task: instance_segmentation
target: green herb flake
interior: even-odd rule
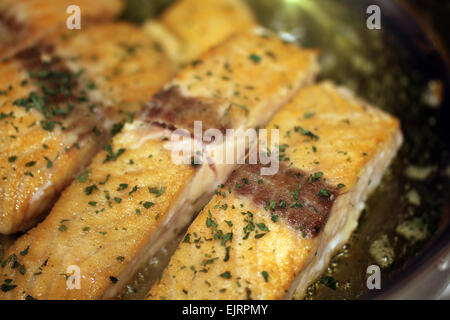
[[[332,290],[336,290],[337,286],[337,282],[336,281],[333,277],[329,276],[322,276],[319,280],[319,282],[332,289]]]
[[[262,59],[262,57],[258,55],[254,54],[252,54],[248,57],[255,63],[259,63]]]
[[[157,196],[155,197],[160,197],[164,192],[164,187],[162,187],[159,189],[155,187],[149,187],[148,189],[151,194],[155,194]]]
[[[20,253],[21,256],[26,256],[28,254],[30,246],[26,246],[28,247],[26,248],[22,251]]]
[[[85,194],[88,195],[92,194],[93,191],[98,190],[98,187],[94,184],[95,185],[91,185],[85,188]]]
[[[143,205],[145,209],[148,209],[154,205],[154,204],[155,203],[151,202],[148,201],[143,204]]]
[[[109,179],[111,175],[110,174],[106,174],[108,175],[106,176],[104,181],[99,183],[101,185],[102,185],[106,184]]]
[[[262,271],[261,273],[263,277],[265,282],[267,283],[268,281],[269,275],[267,271]]]
[[[136,185],[136,187],[135,185],[129,193],[129,195],[133,194],[135,192],[140,188]]]
[[[188,235],[187,233],[183,240],[183,243],[190,243],[190,236],[191,236],[188,232]]]
[[[269,230],[264,223],[258,223],[256,224],[261,231],[269,231]]]
[[[86,182],[89,175],[91,171],[89,168],[88,170],[83,173],[77,177],[77,179],[80,183],[84,183]]]
[[[321,189],[318,194],[318,196],[323,197],[328,197],[330,196],[329,192],[325,189]]]
[[[2,292],[7,292],[12,290],[16,288],[17,286],[18,285],[2,284],[0,288]]]
[[[230,256],[229,254],[231,247],[232,246],[229,246],[225,248],[225,256],[223,260],[225,262],[229,261]]]
[[[33,167],[36,163],[36,161],[31,161],[29,162],[28,162],[24,165],[27,167]]]
[[[109,161],[115,161],[119,156],[123,154],[126,150],[125,148],[120,148],[115,154],[114,152],[111,145],[110,144],[106,144],[104,148],[104,149],[107,153],[107,155],[104,161],[103,162],[105,163]]]

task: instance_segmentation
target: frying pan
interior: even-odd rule
[[[288,41],[294,41],[306,47],[320,48],[322,71],[319,79],[330,79],[351,89],[367,100],[398,117],[401,121],[405,142],[397,157],[387,172],[380,186],[368,200],[359,222],[359,226],[348,243],[333,259],[325,275],[333,277],[338,283],[337,289],[330,288],[319,281],[309,288],[307,299],[425,299],[438,298],[450,282],[450,147],[449,131],[450,95],[450,75],[448,51],[450,44],[449,22],[450,4],[443,1],[404,0],[248,0],[262,24],[278,33]],[[172,0],[129,0],[122,18],[139,23],[154,16],[174,1]],[[139,298],[138,292],[144,292],[161,270],[149,266],[129,287],[123,298]],[[381,265],[381,290],[369,290],[366,285],[367,267],[374,264]],[[366,12],[368,5],[378,5],[381,11],[381,29],[367,29],[366,21],[369,16]],[[372,248],[381,239],[389,245],[388,254],[379,254]],[[0,236],[0,256],[15,237]],[[167,261],[176,244],[159,258]]]
[[[398,117],[401,121],[405,142],[396,159],[386,174],[381,185],[370,198],[360,220],[359,226],[348,244],[334,257],[326,274],[335,278],[338,284],[336,291],[318,282],[309,288],[307,299],[425,299],[438,298],[450,281],[450,236],[449,213],[450,209],[449,184],[450,169],[448,128],[450,77],[447,50],[450,44],[448,19],[450,5],[443,1],[319,0],[248,0],[261,23],[290,41],[294,41],[306,47],[316,47],[322,50],[321,62],[322,68],[321,79],[330,79],[351,89],[374,104]],[[156,14],[174,1],[162,0],[149,2],[141,0],[129,0],[124,18],[139,22]],[[380,263],[385,266],[381,268],[381,290],[367,290],[367,266]],[[378,5],[381,13],[381,29],[368,30],[366,23],[369,16],[366,11],[369,5]],[[391,251],[389,256],[378,256],[370,250],[381,239],[387,239]],[[405,227],[415,230],[416,234],[412,236],[405,233]]]

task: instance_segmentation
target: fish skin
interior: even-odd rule
[[[180,195],[186,192],[201,192],[212,193],[219,182],[206,164],[195,169],[190,165],[176,165],[168,158],[170,153],[164,149],[163,132],[156,129],[140,115],[132,124],[127,124],[122,132],[113,138],[111,145],[115,155],[121,148],[126,150],[114,161],[106,161],[106,150],[96,156],[90,168],[89,182],[83,183],[76,181],[67,189],[44,221],[19,239],[4,255],[5,259],[15,254],[20,265],[25,265],[27,272],[21,275],[19,268],[12,268],[7,262],[1,270],[0,283],[10,278],[17,287],[7,292],[0,292],[0,299],[24,299],[29,295],[37,299],[94,299],[115,297],[135,272],[137,267],[148,260],[139,258],[159,237],[175,231],[170,210],[180,204]],[[295,94],[301,86],[313,80],[317,71],[316,50],[303,50],[293,45],[286,44],[274,36],[262,38],[259,32],[251,32],[235,36],[204,55],[201,63],[187,67],[166,87],[179,86],[185,96],[195,98],[218,99],[217,107],[222,108],[234,94],[228,90],[234,86],[222,80],[222,67],[213,62],[224,62],[226,56],[230,63],[242,67],[235,70],[229,81],[237,85],[252,82],[255,87],[246,97],[234,98],[249,101],[249,123],[258,123],[256,111],[266,111],[259,121],[263,125],[268,113],[273,113]],[[78,265],[82,271],[81,290],[67,290],[64,274],[69,265]],[[290,53],[288,59],[270,60],[257,64],[248,56],[257,49],[263,51],[263,47],[272,49],[276,54],[283,55],[286,51]],[[206,74],[214,64],[216,72],[206,81],[210,90],[201,91],[198,79],[194,79],[195,74]],[[117,206],[114,202],[111,209],[105,198],[105,190],[109,191],[112,200],[118,193],[123,200]],[[183,226],[187,225],[196,210],[192,209],[183,216],[177,215],[179,219],[185,219]],[[148,186],[165,189],[160,198],[149,192]],[[156,204],[145,209],[142,201],[149,201]],[[194,207],[197,196],[191,195],[189,205]],[[194,179],[208,184],[190,186]],[[91,193],[86,194],[86,188],[95,184],[99,190],[91,187]],[[96,213],[103,204],[109,207],[102,212]],[[127,190],[118,190],[121,184],[128,184]],[[100,185],[109,172],[110,176],[105,185]],[[21,257],[20,253],[29,246],[27,254]],[[218,97],[216,90],[227,89]],[[252,69],[258,69],[261,77],[254,77],[258,72]],[[130,194],[136,184],[138,190]],[[33,275],[38,269],[41,274]],[[110,277],[117,279],[115,284]]]
[[[2,0],[0,3],[0,41],[0,59],[9,58],[13,56],[17,53],[30,47],[47,37],[51,37],[67,30],[66,21],[70,15],[65,12],[69,6],[75,3],[69,0],[50,1],[46,0],[24,0],[20,1],[10,0]],[[76,2],[80,9],[82,29],[94,23],[110,20],[117,16],[123,10],[123,1],[119,0],[101,0],[95,1],[81,0]]]
[[[233,191],[229,193],[225,184],[225,198],[220,191],[202,211],[189,228],[159,281],[148,293],[148,299],[186,299],[190,300],[221,299],[282,299],[294,296],[298,299],[303,297],[308,286],[317,279],[327,266],[331,257],[349,238],[356,225],[366,197],[375,189],[389,163],[402,143],[399,120],[373,107],[355,97],[347,91],[325,82],[302,89],[297,96],[272,119],[267,128],[279,128],[280,145],[286,145],[283,159],[286,166],[293,170],[299,169],[314,176],[318,171],[322,173],[321,180],[334,189],[342,183],[329,214],[325,225],[317,236],[311,237],[299,230],[294,230],[290,224],[281,218],[272,219],[273,212],[267,206],[259,205],[249,196]],[[253,214],[255,229],[245,241],[244,229],[248,222],[248,211]],[[222,234],[232,233],[231,239],[224,242],[223,237],[213,238],[216,232],[208,218],[217,224],[215,230],[222,230]],[[256,231],[266,234],[256,240]],[[302,193],[304,187],[299,190],[299,199],[304,200]],[[213,263],[205,264],[205,260],[217,258]],[[306,129],[319,139],[310,137]],[[263,230],[258,227],[259,222],[264,224]]]

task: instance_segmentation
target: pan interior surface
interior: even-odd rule
[[[382,287],[389,286],[407,268],[409,263],[430,247],[438,236],[447,231],[450,168],[448,164],[448,141],[445,135],[444,121],[448,112],[448,68],[440,54],[409,13],[397,2],[342,0],[248,0],[261,23],[279,34],[287,40],[296,42],[306,47],[320,48],[322,72],[319,78],[329,79],[348,87],[367,100],[401,119],[405,142],[397,157],[385,175],[381,185],[369,199],[360,219],[359,226],[348,243],[333,259],[327,271],[308,291],[307,299],[354,299],[368,297],[369,291],[366,284],[368,266],[375,264],[381,267]],[[140,10],[143,0],[129,0],[125,18],[140,22],[174,2],[169,0],[152,1],[152,6],[146,11]],[[381,10],[381,29],[369,29],[366,22],[370,15],[365,12],[370,4],[378,4]],[[132,289],[134,293],[141,291],[139,283],[149,282],[148,275],[158,273],[161,267],[159,263],[149,267]]]
[[[450,211],[449,192],[450,183],[449,144],[445,120],[449,118],[449,82],[448,68],[442,55],[422,31],[413,16],[395,1],[317,0],[248,0],[261,23],[279,34],[287,40],[296,42],[306,47],[320,48],[322,72],[319,79],[330,79],[349,88],[367,100],[394,115],[400,119],[405,142],[397,157],[386,173],[381,184],[368,200],[359,222],[359,226],[348,243],[333,259],[328,269],[316,283],[310,286],[306,299],[357,299],[371,296],[366,284],[368,266],[375,264],[381,266],[382,288],[388,287],[425,251],[432,247],[439,236],[450,233],[448,225]],[[159,275],[178,243],[174,242],[171,246],[159,253],[127,288],[121,297],[125,299],[141,298]],[[174,1],[170,0],[127,0],[127,5],[122,18],[139,23],[155,16]],[[366,12],[367,6],[376,3],[381,7],[381,29],[368,30],[366,23],[369,16]],[[0,236],[0,257],[16,236]]]

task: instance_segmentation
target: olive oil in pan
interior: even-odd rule
[[[169,262],[172,255],[175,251],[179,242],[181,241],[187,229],[187,228],[178,234],[169,244],[163,248],[140,270],[129,284],[128,284],[119,297],[120,299],[129,300],[144,299],[146,295],[151,288],[153,284],[159,281],[163,271]]]

